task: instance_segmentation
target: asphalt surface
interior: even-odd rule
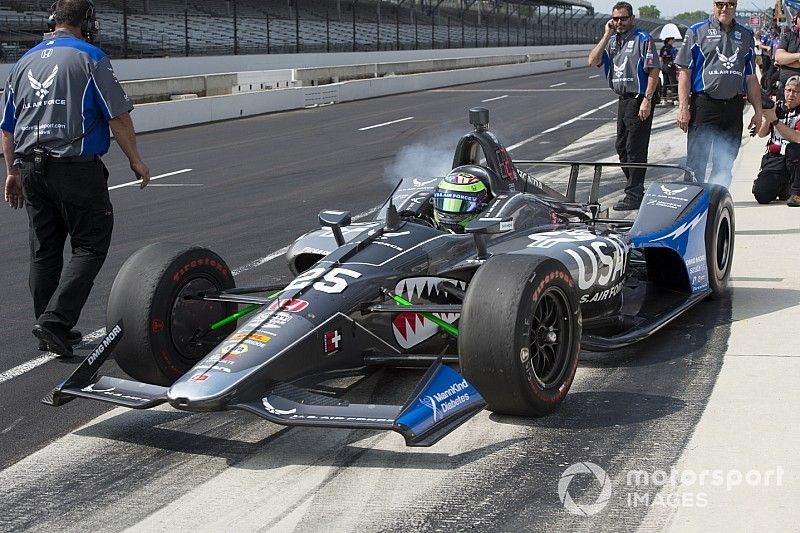
[[[38,401],[78,364],[52,360],[0,382],[0,483],[6,492],[0,507],[1,529],[83,529],[103,524],[104,529],[241,529],[476,530],[634,529],[650,509],[629,505],[622,494],[613,493],[605,511],[589,518],[567,514],[556,489],[564,468],[585,460],[600,465],[613,477],[632,469],[669,469],[690,438],[719,372],[729,333],[730,303],[708,300],[651,339],[632,348],[601,356],[585,353],[567,402],[552,416],[534,421],[481,414],[431,449],[409,450],[397,434],[278,427],[242,413],[187,414],[165,409],[137,412],[111,408],[95,402],[77,401],[56,409]],[[323,208],[341,208],[364,214],[380,204],[399,175],[438,175],[447,170],[457,138],[468,130],[467,109],[477,105],[490,107],[492,128],[508,147],[556,127],[512,151],[513,159],[544,159],[614,121],[617,105],[606,106],[580,120],[564,123],[614,100],[595,68],[540,75],[361,101],[142,135],[138,145],[155,175],[186,169],[193,170],[154,181],[146,190],[128,186],[112,190],[116,224],[112,248],[78,325],[85,334],[103,329],[107,296],[117,270],[132,252],[153,241],[189,242],[212,247],[237,271],[237,286],[287,281],[289,273],[281,257],[250,267],[317,225],[317,212]],[[0,264],[6,279],[0,291],[1,344],[0,374],[41,356],[29,331],[33,320],[27,285],[27,221],[24,213],[0,208],[0,234],[5,247]],[[414,383],[420,374],[387,369],[357,384],[353,393],[379,402]],[[112,186],[133,180],[122,153],[115,146],[106,158]],[[568,489],[576,503],[594,503],[600,489],[592,479],[576,477]],[[583,149],[581,160],[612,156],[614,146],[604,141]],[[366,127],[409,117],[414,119],[361,131]]]

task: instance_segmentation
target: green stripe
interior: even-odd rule
[[[475,192],[487,190],[485,186],[482,182],[478,182],[473,184],[454,184],[443,181],[439,183],[438,188],[441,190],[449,190],[459,192]]]

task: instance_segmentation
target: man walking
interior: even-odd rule
[[[616,148],[621,163],[646,163],[653,117],[653,102],[659,78],[660,63],[652,37],[646,32],[636,29],[632,6],[627,2],[619,2],[612,8],[612,18],[607,22],[604,35],[590,53],[588,59],[590,65],[604,67],[606,77],[612,90],[619,95]],[[639,209],[644,193],[645,169],[622,167],[627,180],[624,197],[612,209],[619,211]]]
[[[5,200],[14,210],[25,205],[29,220],[31,261],[29,279],[36,320],[32,333],[40,340],[40,349],[48,349],[60,356],[72,356],[71,344],[80,340],[80,333],[73,330],[109,248],[113,225],[113,212],[107,188],[108,171],[99,157],[107,152],[110,144],[109,126],[143,188],[150,180],[150,172],[138,153],[133,125],[129,113],[134,108],[113,73],[110,61],[102,51],[87,42],[93,39],[97,26],[93,3],[89,0],[59,0],[54,6],[55,32],[26,53],[11,70],[0,108],[0,125],[6,169]],[[63,248],[68,234],[73,254],[63,272]]]
[[[679,109],[677,123],[684,132],[688,132],[687,145],[687,166],[695,172],[695,179],[729,186],[732,178],[732,168],[740,147],[743,124],[744,94],[756,112],[750,123],[750,131],[753,135],[762,122],[762,110],[760,86],[754,72],[754,37],[751,31],[734,20],[736,1],[715,1],[710,18],[694,25],[687,31],[676,61],[679,68]],[[713,163],[710,177],[706,181],[706,171],[709,156]]]

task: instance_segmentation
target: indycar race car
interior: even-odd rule
[[[277,424],[393,430],[402,434],[409,446],[429,446],[484,408],[503,414],[538,417],[550,413],[564,400],[575,375],[580,350],[603,351],[618,349],[646,338],[705,298],[724,294],[733,256],[735,211],[725,187],[696,183],[690,171],[677,167],[683,181],[650,184],[635,220],[611,219],[601,204],[602,169],[622,165],[610,163],[513,161],[488,126],[488,110],[470,109],[471,130],[458,141],[452,166],[479,165],[487,170],[489,201],[486,209],[466,224],[462,234],[442,230],[432,218],[432,199],[438,178],[404,177],[372,221],[352,224],[349,212],[326,210],[318,214],[321,228],[299,237],[285,254],[294,278],[288,285],[235,288],[231,270],[222,258],[206,248],[162,243],[151,244],[130,256],[116,276],[108,301],[107,334],[70,377],[42,400],[56,407],[79,396],[139,409],[165,403],[184,411],[245,410]],[[393,405],[351,403],[325,385],[339,377],[382,366],[428,367],[414,391]],[[522,164],[554,164],[570,168],[564,193],[522,171]],[[111,354],[132,380],[99,375],[99,368]],[[594,168],[587,200],[576,201],[580,167]]]

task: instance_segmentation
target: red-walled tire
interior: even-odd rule
[[[114,352],[115,359],[121,368],[134,379],[151,384],[169,386],[199,361],[217,344],[236,328],[235,322],[203,338],[202,344],[188,342],[196,331],[201,330],[237,311],[237,306],[231,303],[185,300],[184,295],[201,291],[213,291],[233,288],[235,284],[229,267],[217,254],[205,248],[169,243],[154,243],[134,253],[122,266],[113,283],[107,307],[107,327],[111,328],[121,319],[123,323],[123,335]]]
[[[486,400],[489,410],[503,414],[526,416],[541,416],[551,413],[565,397],[572,383],[577,368],[581,334],[581,313],[573,278],[562,264],[553,259],[511,254],[490,258],[476,273],[469,285],[462,308],[458,343],[461,372]]]

